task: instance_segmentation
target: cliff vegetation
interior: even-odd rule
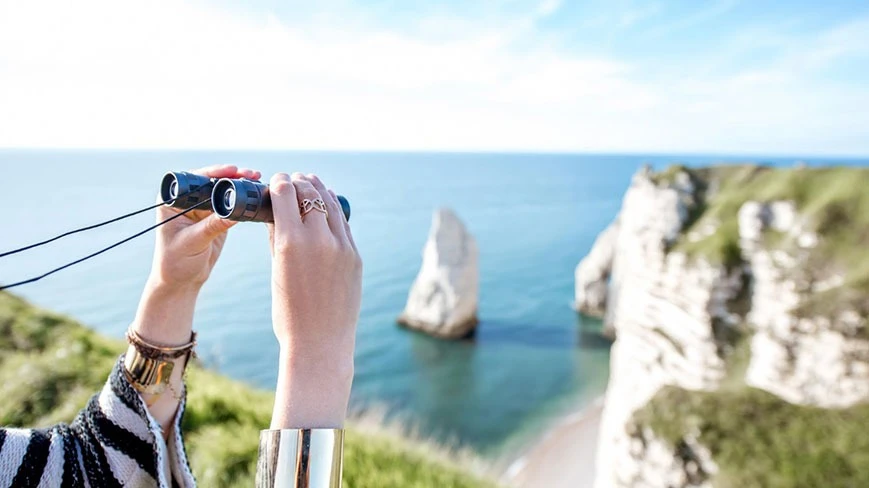
[[[782,169],[755,165],[733,165],[704,168],[691,168],[675,165],[655,176],[658,183],[665,183],[681,172],[687,173],[696,187],[698,195],[697,203],[691,208],[692,215],[674,249],[732,266],[740,263],[738,213],[741,206],[748,201],[770,202],[777,201],[793,201],[806,228],[823,237],[812,251],[812,263],[828,273],[842,273],[846,290],[858,290],[863,293],[850,293],[842,297],[852,301],[869,294],[869,217],[869,168],[845,167],[813,168],[798,167]],[[771,246],[786,249],[798,245],[786,235],[771,232],[767,237]],[[816,303],[829,302],[828,297],[818,297]],[[714,228],[714,232],[702,232],[703,227]],[[692,234],[703,236],[692,239]]]
[[[673,446],[680,446],[688,435],[696,435],[699,442],[709,450],[720,470],[713,477],[715,487],[773,488],[814,487],[846,487],[869,486],[869,439],[863,427],[869,424],[869,405],[861,404],[842,409],[829,409],[791,404],[765,391],[747,387],[706,392],[690,391],[674,387],[665,387],[644,407],[633,416],[636,424],[648,427],[659,437]]]

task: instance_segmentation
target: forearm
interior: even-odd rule
[[[261,433],[257,479],[257,487],[341,488],[343,430],[352,382],[356,324],[360,309],[362,264],[337,198],[315,175],[277,173],[271,178],[269,189],[275,222],[269,226],[272,252],[272,318],[274,331],[280,347],[275,405],[270,429]]]
[[[309,488],[341,488],[341,483],[344,433],[343,429],[353,376],[352,353],[346,361],[345,356],[332,354],[318,358],[309,352],[295,351],[288,347],[282,347],[274,410],[270,430],[261,431],[256,486],[272,488],[296,487]]]
[[[171,287],[150,278],[145,287],[132,328],[137,334],[150,343],[165,346],[175,346],[189,342],[192,334],[192,322],[196,299],[199,291],[199,286],[179,287]],[[152,416],[159,422],[163,429],[164,436],[168,437],[173,424],[183,390],[183,374],[186,364],[186,355],[174,360],[174,365],[167,389],[161,394],[141,394]],[[133,352],[132,345],[128,349],[128,355]]]
[[[271,429],[306,428],[342,428],[345,420],[354,370],[351,356],[348,360],[340,356],[336,357],[325,355],[317,356],[287,347],[281,347],[275,403],[271,425]]]

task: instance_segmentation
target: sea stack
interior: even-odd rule
[[[459,339],[473,336],[478,322],[477,316],[479,279],[477,246],[474,239],[454,212],[449,209],[442,208],[435,211],[428,239],[424,247],[422,266],[410,290],[406,307],[398,319],[398,324],[444,339]]]

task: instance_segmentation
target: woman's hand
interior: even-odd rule
[[[157,228],[156,241],[151,273],[141,300],[135,325],[142,336],[155,342],[169,345],[184,344],[190,339],[194,306],[200,289],[208,277],[220,254],[227,236],[226,232],[236,222],[221,219],[211,212],[206,203],[201,210],[194,210]],[[240,169],[233,165],[218,165],[192,171],[211,178],[240,178],[259,179],[260,172],[244,168]],[[157,222],[164,221],[181,211],[171,207],[159,206],[156,213]]]
[[[157,238],[151,275],[151,280],[167,288],[178,289],[199,288],[207,279],[218,258],[226,239],[226,231],[237,222],[220,218],[209,210],[211,204],[204,204],[200,209],[192,211],[159,227],[157,231]],[[262,176],[259,171],[228,165],[216,165],[191,172],[212,178],[245,178],[257,180]],[[157,222],[162,221],[178,213],[177,209],[162,205],[157,211]]]
[[[202,210],[192,211],[157,228],[156,243],[151,273],[142,295],[132,328],[147,341],[158,345],[173,346],[184,344],[190,341],[195,304],[200,288],[208,277],[219,256],[227,236],[226,232],[235,222],[221,219],[208,210],[205,203]],[[161,424],[168,438],[178,405],[177,393],[165,392],[159,396],[142,394],[152,414]],[[195,173],[214,178],[240,178],[259,179],[260,172],[229,165],[220,165],[194,171]],[[181,392],[183,388],[184,357],[176,359],[170,381],[171,392]],[[179,210],[161,205],[157,210],[157,222],[163,221],[177,214]]]
[[[272,177],[269,188],[275,221],[269,225],[272,254],[272,314],[274,331],[281,348],[277,393],[271,428],[337,428],[343,426],[352,382],[356,324],[360,310],[362,262],[335,194],[313,175],[279,173]],[[329,215],[316,210],[300,216],[300,206],[305,199],[312,200],[323,198]]]

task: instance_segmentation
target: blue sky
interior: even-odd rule
[[[0,147],[224,148],[285,149],[735,153],[806,155],[868,155],[869,149],[869,8],[868,2],[746,1],[661,2],[544,0],[423,2],[405,1],[364,1],[134,2],[91,0],[77,2],[0,0]]]

